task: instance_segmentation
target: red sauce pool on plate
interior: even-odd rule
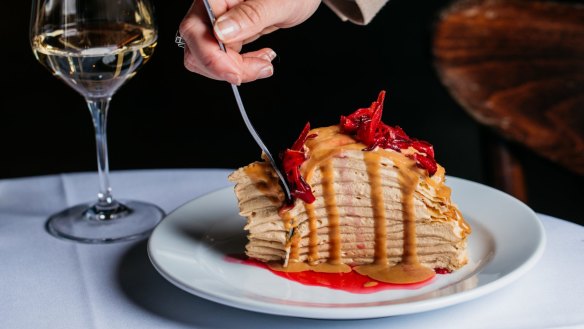
[[[385,290],[396,290],[400,289],[415,290],[427,285],[433,281],[435,276],[425,281],[412,284],[392,284],[378,281],[359,274],[355,270],[348,273],[322,273],[310,271],[298,272],[283,272],[270,269],[265,263],[252,259],[247,258],[245,255],[230,255],[225,257],[225,261],[232,263],[242,264],[265,269],[280,277],[309,286],[316,286],[339,290],[357,294],[364,294],[373,293]]]

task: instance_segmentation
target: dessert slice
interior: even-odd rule
[[[283,167],[294,198],[292,204],[287,204],[277,178],[268,161],[259,161],[238,169],[230,175],[239,204],[240,214],[248,219],[244,229],[249,232],[246,253],[249,257],[268,263],[273,269],[288,271],[347,272],[352,270],[380,281],[392,283],[412,283],[427,280],[433,276],[436,270],[449,272],[460,268],[467,263],[466,242],[471,230],[450,198],[451,191],[445,184],[445,169],[436,163],[432,146],[426,142],[410,138],[401,128],[389,126],[380,121],[385,93],[383,90],[369,108],[360,109],[348,116],[341,116],[340,124],[311,130],[308,123],[292,147],[283,153]]]

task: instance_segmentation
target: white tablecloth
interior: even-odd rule
[[[540,214],[548,239],[546,250],[542,258],[533,269],[514,283],[486,296],[461,304],[423,313],[367,320],[329,321],[274,316],[235,309],[205,300],[180,290],[159,275],[148,260],[145,240],[104,245],[90,245],[69,242],[52,237],[44,230],[45,218],[64,207],[94,199],[97,189],[97,178],[94,172],[4,180],[0,181],[0,329],[31,328],[87,329],[146,328],[370,328],[584,328],[584,227]],[[226,178],[230,170],[213,169],[201,170],[158,170],[115,172],[112,176],[114,195],[119,198],[131,198],[156,203],[168,213],[192,199],[213,190],[230,185]]]

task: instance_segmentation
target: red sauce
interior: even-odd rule
[[[344,291],[357,294],[364,294],[373,293],[385,290],[389,290],[406,289],[411,290],[418,289],[430,283],[434,280],[435,276],[425,281],[412,284],[392,284],[378,281],[357,273],[355,270],[348,273],[322,273],[310,271],[296,272],[284,272],[271,270],[265,263],[252,259],[247,258],[245,255],[230,255],[225,257],[226,262],[235,263],[253,266],[265,269],[280,277],[309,286],[317,286]]]

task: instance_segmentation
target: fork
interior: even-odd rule
[[[263,142],[249,119],[243,104],[237,85],[231,84],[238,108],[247,128],[255,141],[269,160],[277,175],[281,185],[284,191],[287,203],[291,202],[292,198],[289,186],[282,172],[276,162],[271,153]],[[215,23],[215,16],[209,4],[208,0],[203,0],[204,5],[210,20],[212,27]],[[217,40],[219,46],[222,51],[226,52],[226,49],[223,43],[219,40]]]

